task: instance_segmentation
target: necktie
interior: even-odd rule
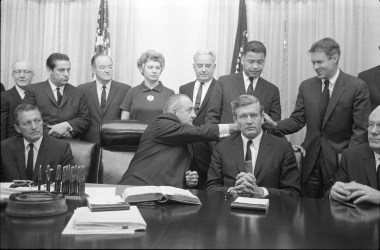
[[[33,145],[34,147],[33,143],[30,143],[29,145],[29,149],[27,163],[27,171],[26,169],[27,174],[27,178],[28,180],[32,180],[33,178],[33,156],[34,156],[33,152],[34,154]]]
[[[57,92],[57,101],[58,107],[60,105],[62,98],[62,96],[60,92],[60,88],[58,87],[56,88]]]
[[[104,85],[101,87],[103,88],[101,96],[101,109],[103,113],[106,105],[106,86]]]
[[[200,108],[201,102],[203,83],[204,84],[203,82],[200,82],[200,86],[199,86],[197,94],[194,108],[195,112],[198,112]]]
[[[377,189],[380,190],[380,163],[377,168]]]
[[[247,94],[252,95],[253,95],[253,90],[254,92],[253,87],[253,77],[249,77],[250,84],[249,85],[247,90]]]
[[[321,96],[319,105],[320,117],[320,127],[322,130],[322,126],[325,114],[329,101],[330,96],[329,93],[329,80],[325,80],[324,83],[324,88]]]
[[[245,163],[245,168],[247,173],[253,173],[252,162],[252,157],[250,147],[251,143],[252,145],[252,140],[248,140],[247,143],[246,153],[245,160],[244,165]]]

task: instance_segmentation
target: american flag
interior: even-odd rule
[[[97,29],[96,30],[97,34],[96,39],[95,54],[100,53],[106,54],[110,56],[111,56],[110,41],[109,25],[108,6],[108,0],[101,0],[99,8],[97,25]]]
[[[231,74],[236,73],[238,73],[242,71],[241,64],[241,59],[243,52],[243,48],[246,43],[247,43],[248,37],[247,28],[247,24],[246,9],[245,0],[240,0],[239,9],[239,15],[237,31],[236,36],[234,49],[231,67]]]

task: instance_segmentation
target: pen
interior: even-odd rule
[[[57,165],[56,171],[55,182],[55,191],[59,193],[61,192],[61,178],[62,172],[61,165]]]
[[[41,171],[42,166],[40,164],[38,167],[38,174],[37,179],[38,187],[38,191],[42,190],[41,189],[42,175],[42,171],[41,173],[42,169]]]
[[[50,192],[50,165],[47,165],[46,170],[46,191]]]

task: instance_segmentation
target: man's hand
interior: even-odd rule
[[[256,179],[254,175],[250,173],[240,172],[236,177],[235,187],[238,187],[244,191],[248,191],[248,193],[254,193],[254,197],[263,197],[264,195],[264,190],[256,184]]]
[[[346,184],[345,183],[344,189],[349,192],[348,199],[353,200],[354,200],[353,203],[356,204],[368,202],[373,204],[380,205],[380,191],[366,185],[361,184],[354,181],[351,182]]]
[[[266,127],[272,129],[276,129],[277,127],[277,123],[273,121],[271,117],[264,112],[263,111],[264,123],[265,125],[266,123]]]
[[[294,152],[298,152],[298,151],[302,153],[302,154],[304,157],[306,153],[303,147],[299,145],[292,145]]]
[[[185,175],[186,181],[186,185],[190,187],[194,187],[197,186],[198,182],[198,178],[199,178],[197,173],[196,171],[192,171],[188,170],[186,173],[186,177]]]
[[[50,130],[48,134],[55,137],[60,138],[70,137],[69,138],[71,137],[70,131],[69,133],[70,126],[68,122],[63,122],[58,124],[52,125],[47,125],[48,128],[50,128]]]
[[[350,191],[344,189],[344,188],[346,184],[342,182],[337,181],[332,187],[330,193],[330,199],[335,200],[347,202],[349,201],[349,198],[348,198],[351,193]]]

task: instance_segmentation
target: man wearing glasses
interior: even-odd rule
[[[368,134],[368,144],[366,143],[351,147],[344,150],[342,156],[341,164],[336,176],[336,181],[330,192],[325,195],[330,197],[330,199],[346,202],[351,202],[355,204],[364,203],[372,203],[380,206],[380,106],[377,106],[372,112],[369,117]]]
[[[248,194],[255,197],[265,197],[268,195],[273,195],[300,196],[300,173],[293,149],[290,143],[283,137],[278,137],[268,133],[264,133],[262,129],[262,125],[264,121],[263,108],[257,98],[251,95],[243,95],[239,96],[236,100],[231,102],[233,118],[241,132],[233,134],[229,137],[218,142],[215,147],[212,156],[206,185],[206,189],[242,194]]]
[[[14,87],[6,91],[1,93],[1,140],[2,140],[18,135],[18,134],[14,127],[14,118],[13,114],[15,109],[22,101],[25,96],[25,91],[26,87],[30,85],[32,81],[34,75],[31,63],[25,60],[17,60],[12,65],[12,75],[14,79],[15,83]]]

